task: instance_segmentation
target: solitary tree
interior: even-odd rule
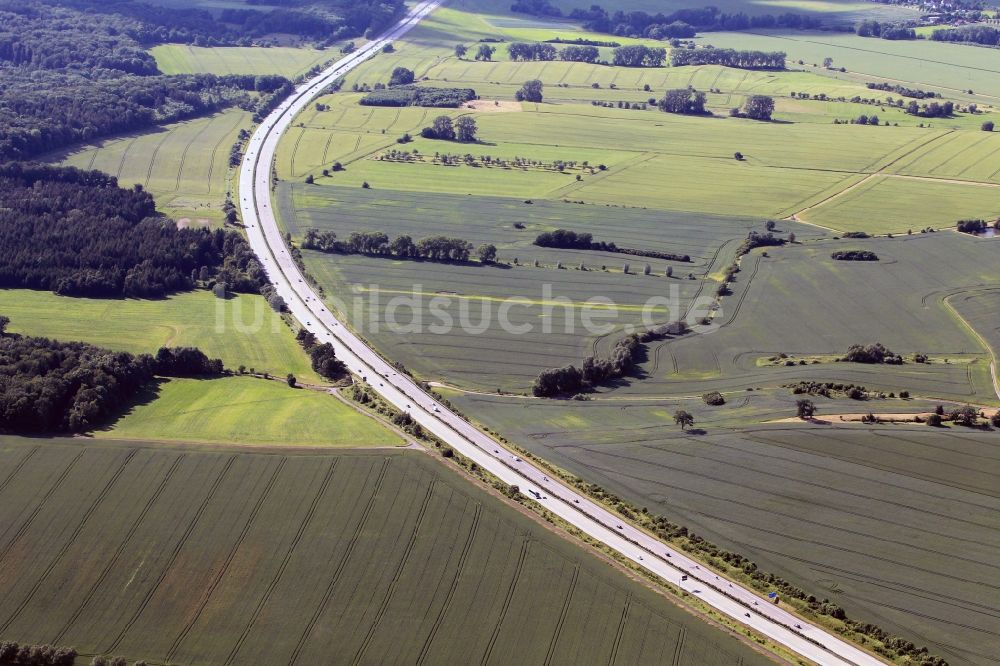
[[[543,102],[543,83],[539,80],[535,79],[525,82],[519,90],[515,94],[516,101]]]
[[[454,49],[455,56],[460,59],[466,55],[468,50],[466,46],[462,44],[457,44]]]
[[[770,121],[774,108],[774,102],[773,98],[763,95],[753,95],[748,97],[744,105],[744,112],[747,117],[752,119]]]
[[[461,116],[455,123],[455,131],[457,140],[461,142],[472,142],[476,141],[477,126],[475,120],[470,116]]]
[[[674,420],[676,424],[681,426],[682,430],[687,429],[685,428],[694,424],[694,417],[688,412],[684,410],[675,411]]]
[[[389,86],[406,85],[413,83],[415,78],[413,71],[403,67],[396,67],[393,71],[390,78]]]
[[[475,59],[478,61],[491,61],[496,49],[488,44],[481,44],[478,49]]]
[[[289,387],[294,388],[297,386],[297,379],[293,374],[289,373],[286,377],[286,382]]]
[[[994,129],[994,121],[984,121],[981,126],[982,131],[988,132],[992,132]]]
[[[478,247],[476,252],[480,262],[485,264],[494,263],[497,257],[497,248],[492,244],[483,244]]]
[[[797,416],[801,419],[809,419],[813,417],[816,412],[816,407],[812,400],[806,399],[799,399],[797,402]]]
[[[833,65],[833,59],[830,57],[825,57],[823,60],[823,67],[827,69],[830,69]]]

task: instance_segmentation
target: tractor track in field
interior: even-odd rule
[[[231,649],[223,666],[229,666],[234,663],[236,657],[256,623],[284,573],[299,543],[310,525],[321,500],[326,493],[337,466],[339,459],[334,458],[324,475],[323,479],[306,512],[275,573],[255,607],[243,631]]]
[[[390,464],[388,457],[383,463],[368,502],[365,507],[352,534],[344,553],[341,557],[335,570],[318,605],[293,650],[287,662],[290,666],[296,662],[309,637],[333,594],[334,589],[352,554],[371,514]]]
[[[0,625],[0,632],[5,632],[32,600],[37,592],[57,565],[61,562],[98,508],[106,498],[130,462],[139,451],[135,449],[130,449],[121,463],[77,522],[75,527],[66,541],[34,582],[33,586],[4,623]]]
[[[137,608],[112,642],[104,652],[111,653],[117,650],[127,634],[136,623],[163,582],[190,536],[194,531],[208,506],[214,498],[223,481],[237,460],[235,455],[229,458],[218,475],[192,517],[181,537],[172,550],[168,559],[156,580],[147,592]]]
[[[102,586],[107,577],[117,564],[121,556],[153,505],[158,499],[181,463],[185,458],[186,454],[180,454],[174,461],[128,530],[102,571],[69,619],[55,637],[52,642],[57,644],[61,642],[65,634],[79,618],[87,606]]]

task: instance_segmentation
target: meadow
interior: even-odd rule
[[[152,131],[103,140],[95,144],[78,146],[66,152],[48,156],[48,161],[85,169],[96,169],[116,177],[123,186],[138,184],[154,195],[160,210],[176,219],[198,224],[221,223],[223,216],[221,208],[232,186],[229,165],[230,149],[237,140],[239,131],[250,127],[250,113],[238,110],[231,110],[210,116],[167,125]]]
[[[701,620],[461,478],[419,452],[358,452],[238,453],[125,442],[111,444],[0,438],[0,523],[12,527],[0,537],[0,635],[23,642],[73,645],[88,659],[94,653],[119,654],[156,663],[213,664],[322,663],[335,653],[354,663],[516,662],[744,665],[770,664],[767,658]]]
[[[314,66],[335,58],[339,55],[336,49],[325,50],[281,46],[265,47],[201,47],[184,44],[163,44],[151,48],[150,52],[156,60],[158,69],[165,74],[180,74],[207,73],[220,75],[235,74],[252,74],[256,75],[273,74],[284,76],[291,79],[307,71]]]
[[[301,381],[319,383],[321,378],[311,369],[308,358],[298,345],[291,330],[260,296],[238,295],[222,301],[206,290],[183,293],[159,300],[70,298],[33,290],[0,290],[0,312],[11,318],[10,331],[21,334],[87,342],[110,349],[138,353],[154,353],[162,346],[197,346],[212,358],[221,358],[228,369],[235,370],[240,366],[282,377],[291,372]]]
[[[349,447],[372,446],[397,446],[405,443],[401,437],[351,406],[324,392],[289,388],[282,379],[269,381],[250,377],[228,377],[219,379],[175,379],[161,381],[152,395],[132,407],[110,427],[93,433],[97,438],[243,445]]]
[[[466,413],[552,463],[679,524],[718,545],[751,558],[762,570],[782,575],[817,596],[842,606],[853,617],[873,622],[930,649],[956,665],[995,663],[1000,641],[995,629],[997,587],[993,569],[1000,552],[998,432],[977,432],[955,427],[935,430],[923,425],[838,426],[774,425],[752,427],[716,424],[715,412],[698,399],[550,401],[448,393],[452,402]],[[794,416],[794,396],[786,395],[782,411],[774,397],[755,392],[729,398],[733,406],[759,401],[777,417]],[[671,419],[677,408],[689,409],[696,416],[696,428],[684,434]],[[818,399],[822,414],[867,409]]]

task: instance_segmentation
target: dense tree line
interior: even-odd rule
[[[1000,29],[984,25],[970,25],[944,29],[937,29],[932,32],[931,39],[935,41],[965,42],[990,46],[1000,46]]]
[[[172,221],[156,216],[154,199],[140,188],[126,189],[118,187],[115,179],[99,172],[16,163],[0,166],[0,287],[50,290],[63,295],[102,297],[160,297],[169,293],[193,288],[198,281],[223,280],[231,290],[256,292],[267,279],[245,240],[232,231],[178,228]]]
[[[433,236],[414,241],[408,234],[391,239],[383,232],[352,232],[346,241],[339,241],[334,232],[308,229],[303,240],[302,247],[328,253],[363,254],[375,256],[389,256],[404,259],[421,259],[433,261],[468,261],[474,246],[463,239],[440,236]]]
[[[513,12],[525,13],[537,16],[561,17],[562,13],[560,9],[547,0],[516,0],[509,9]]]
[[[881,82],[870,82],[866,84],[869,89],[891,92],[907,97],[915,98],[919,99],[941,97],[941,94],[935,92],[909,88],[901,85]]]
[[[675,89],[665,91],[664,97],[659,100],[658,107],[661,111],[670,113],[694,115],[702,115],[707,113],[705,106],[707,97],[705,93],[689,88]]]
[[[16,642],[0,641],[0,666],[73,666],[77,653],[75,649],[70,647],[62,647],[47,645],[30,645],[26,644],[20,645]]]
[[[1000,229],[1000,220],[989,223],[981,219],[959,220],[956,225],[957,231],[970,234],[981,234],[991,227],[995,229]]]
[[[690,38],[697,32],[725,30],[732,31],[781,27],[795,29],[813,29],[821,27],[821,21],[815,17],[792,13],[755,15],[751,16],[741,12],[732,14],[720,12],[716,7],[686,8],[668,14],[618,10],[611,13],[598,5],[592,5],[587,9],[574,9],[569,17],[581,21],[587,30],[623,36],[659,39]]]
[[[296,335],[297,340],[310,357],[312,369],[326,379],[335,381],[347,373],[347,366],[336,357],[335,348],[329,343],[318,343],[315,335],[303,327]]]
[[[831,253],[831,258],[835,260],[846,261],[878,261],[879,259],[878,255],[874,252],[866,250],[838,250]]]
[[[556,59],[558,54],[556,47],[548,43],[524,43],[514,42],[507,45],[507,51],[511,60],[516,61],[552,61]]]
[[[591,389],[601,384],[627,375],[632,372],[643,357],[645,343],[662,338],[668,334],[682,334],[687,331],[683,324],[674,324],[666,328],[630,334],[616,341],[607,358],[586,357],[579,369],[573,365],[543,370],[536,379],[532,388],[533,395],[540,397],[549,397],[563,395],[571,395]]]
[[[474,89],[465,88],[450,88],[407,86],[400,86],[373,91],[360,100],[361,105],[399,107],[412,106],[425,107],[456,108],[467,102],[478,98]]]
[[[614,66],[637,67],[658,67],[662,66],[666,60],[666,48],[648,47],[641,45],[619,46],[613,50],[613,59],[612,63]]]
[[[160,349],[155,357],[147,354],[136,356],[128,353],[111,351],[80,342],[61,342],[45,338],[0,334],[0,430],[21,433],[62,432],[83,432],[102,424],[127,404],[158,375],[183,377],[217,375],[223,371],[221,360],[208,360],[202,352],[192,349]]]
[[[615,242],[594,241],[591,233],[578,233],[570,230],[558,229],[551,232],[542,232],[536,237],[534,244],[540,247],[563,249],[571,249],[601,251],[684,262],[690,262],[690,256],[665,252],[657,250],[618,247]]]
[[[776,236],[770,232],[762,233],[755,231],[751,231],[743,242],[737,249],[736,256],[739,257],[748,253],[752,250],[759,247],[781,246],[785,244],[786,240]]]
[[[906,26],[894,24],[884,24],[874,20],[860,21],[856,28],[856,35],[864,37],[878,37],[889,40],[913,40],[918,38],[914,29]]]
[[[903,363],[903,358],[899,355],[894,353],[879,342],[874,344],[868,345],[855,344],[849,347],[847,352],[840,360],[847,362],[863,363],[868,364],[887,364],[898,365]]]
[[[768,52],[760,51],[710,48],[688,49],[678,49],[671,49],[671,66],[700,65],[720,65],[730,67],[754,70],[780,70],[785,68],[786,52]]]
[[[942,117],[946,118],[952,116],[954,112],[954,105],[952,101],[947,101],[940,103],[936,102],[932,102],[925,104],[918,104],[915,100],[911,100],[906,106],[905,111],[907,114],[921,117],[934,118]]]
[[[559,54],[560,60],[574,62],[597,63],[600,58],[600,51],[596,46],[590,45],[570,45],[560,50]]]

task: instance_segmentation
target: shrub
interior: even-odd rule
[[[713,391],[705,394],[702,396],[705,403],[712,406],[719,406],[725,404],[725,398],[721,393],[717,391]]]

